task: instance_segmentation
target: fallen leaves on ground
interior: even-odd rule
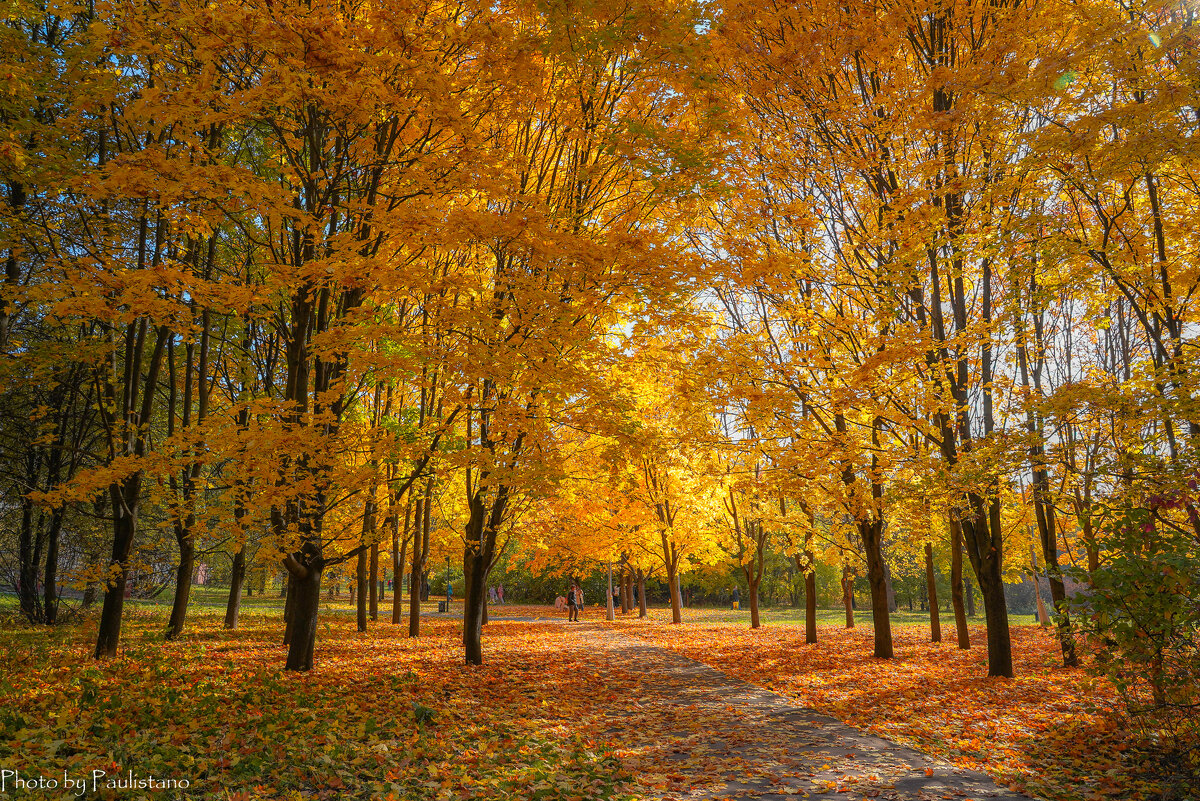
[[[196,616],[184,641],[161,642],[162,615],[133,612],[127,616],[121,657],[100,663],[89,658],[95,625],[69,629],[49,640],[44,630],[25,629],[0,633],[0,764],[26,778],[89,778],[95,769],[106,773],[92,798],[163,798],[162,792],[104,789],[107,777],[188,780],[189,798],[288,799],[335,798],[455,799],[629,799],[632,780],[616,758],[588,735],[602,728],[603,703],[577,675],[585,663],[566,653],[555,654],[537,624],[502,623],[487,627],[488,665],[470,668],[462,660],[461,621],[423,619],[421,638],[407,638],[407,625],[374,624],[369,634],[358,634],[352,618],[330,614],[321,622],[316,670],[309,674],[281,673],[285,652],[279,615],[244,616],[240,631],[223,631],[216,615]]]
[[[1017,790],[1055,800],[1154,799],[1170,795],[1145,753],[1135,748],[1115,713],[1118,706],[1109,688],[1089,677],[1082,668],[1063,669],[1058,644],[1051,634],[1033,625],[1012,628],[1016,679],[986,678],[985,632],[979,627],[972,630],[973,649],[960,651],[953,642],[929,643],[927,631],[913,625],[895,628],[895,660],[873,659],[871,630],[821,627],[817,645],[805,644],[803,628],[775,627],[759,629],[693,624],[672,627],[625,619],[616,628],[656,646],[665,647],[869,731],[915,747],[964,768],[982,771]]]

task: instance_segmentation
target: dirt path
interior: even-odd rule
[[[619,664],[642,674],[638,696],[621,714],[613,714],[606,734],[620,743],[623,762],[640,778],[649,798],[670,799],[853,799],[1024,799],[1028,798],[998,786],[986,775],[958,770],[909,748],[866,733],[680,655],[585,622],[576,629],[576,638],[607,664]]]

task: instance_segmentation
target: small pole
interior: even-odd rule
[[[611,561],[609,561],[607,566],[608,568],[608,589],[606,595],[606,621],[614,621],[615,617],[614,613],[613,596],[612,569]]]
[[[450,558],[448,554],[446,557],[446,613],[450,612],[451,597],[450,574]]]

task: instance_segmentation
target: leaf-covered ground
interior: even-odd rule
[[[133,611],[125,622],[123,656],[100,664],[89,658],[94,625],[84,625],[50,641],[44,630],[7,630],[0,638],[0,767],[17,770],[26,778],[90,777],[95,769],[114,777],[188,779],[188,798],[514,798],[606,799],[630,797],[631,781],[617,760],[587,734],[601,728],[602,706],[612,695],[592,693],[586,675],[588,656],[553,650],[537,625],[510,623],[488,627],[488,665],[472,668],[462,665],[459,622],[424,619],[420,639],[407,638],[407,625],[374,624],[369,634],[358,634],[348,615],[326,615],[318,641],[318,669],[309,675],[283,674],[284,651],[279,616],[245,615],[241,631],[224,632],[216,615],[199,615],[182,643],[161,643],[162,614]],[[104,790],[104,779],[95,798],[169,798],[161,791]],[[609,671],[608,683],[619,684],[619,671]]]
[[[121,658],[99,664],[90,658],[94,622],[49,632],[7,624],[0,633],[0,766],[30,778],[90,778],[93,772],[190,781],[187,798],[626,799],[685,789],[729,757],[708,749],[692,754],[651,676],[613,649],[597,648],[588,630],[603,623],[604,609],[589,608],[578,626],[547,607],[502,607],[485,633],[485,666],[467,668],[461,661],[460,619],[425,617],[420,639],[381,620],[361,635],[343,604],[322,617],[315,672],[305,675],[283,673],[282,627],[277,610],[252,611],[237,632],[222,631],[218,613],[200,610],[180,643],[162,643],[166,609],[150,606],[128,610]],[[779,626],[756,631],[728,624],[665,625],[659,610],[651,621],[622,620],[611,628],[679,652],[828,713],[1056,801],[1105,797],[1151,800],[1163,791],[1143,775],[1141,760],[1106,711],[1112,699],[1079,671],[1058,668],[1054,642],[1039,629],[1015,629],[1018,680],[982,679],[984,653],[926,644],[919,628],[897,629],[898,658],[890,664],[871,659],[868,632],[824,628],[819,646],[804,646],[802,630]],[[94,798],[171,798],[163,791],[105,790],[103,779]],[[515,622],[501,617],[544,618]]]
[[[861,728],[911,746],[961,767],[986,772],[1010,788],[1057,801],[1112,798],[1143,799],[1183,797],[1162,778],[1152,756],[1135,748],[1116,713],[1115,699],[1107,686],[1089,677],[1083,669],[1063,669],[1056,639],[1037,625],[1012,628],[1016,679],[986,678],[985,630],[972,626],[972,650],[959,650],[953,641],[930,644],[926,627],[895,627],[895,660],[873,659],[871,629],[821,626],[817,645],[805,645],[803,627],[767,627],[757,630],[726,625],[690,624],[672,628],[637,620],[617,622],[618,629],[660,647],[669,648]]]

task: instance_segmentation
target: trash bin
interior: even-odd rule
[[[438,600],[438,613],[447,613],[447,602],[444,600]]]

